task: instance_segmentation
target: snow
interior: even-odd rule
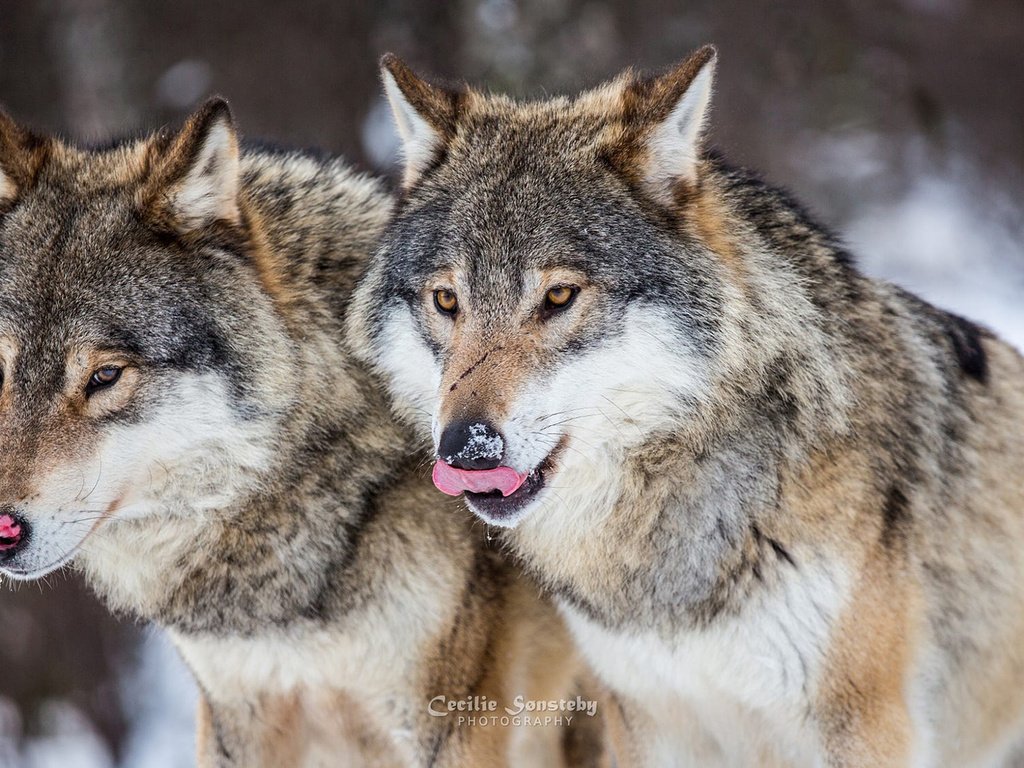
[[[30,739],[19,749],[10,734],[20,733],[20,719],[13,703],[0,697],[0,768],[111,768],[114,764],[109,748],[86,715],[68,701],[50,700],[43,703],[40,714],[40,734]]]
[[[997,192],[972,188],[970,180],[930,175],[920,178],[903,198],[892,205],[866,205],[847,229],[846,238],[863,269],[872,274],[889,279],[939,306],[990,327],[1019,349],[1024,348],[1024,224]]]
[[[189,672],[163,632],[156,629],[149,629],[138,651],[136,667],[121,682],[123,699],[129,730],[120,765],[126,768],[191,768],[195,762],[194,717],[198,692]],[[118,763],[106,743],[86,715],[65,699],[44,702],[40,713],[39,734],[27,739],[19,746],[12,735],[22,733],[21,717],[14,703],[0,696],[0,768],[117,768]]]
[[[131,720],[131,729],[128,736],[122,763],[125,768],[190,768],[195,762],[195,745],[194,730],[198,691],[189,671],[165,634],[154,627],[148,631],[139,653],[139,662],[135,671],[123,684],[123,696],[126,712]]]
[[[477,423],[469,427],[470,436],[463,448],[456,455],[444,457],[445,461],[450,464],[458,459],[469,460],[486,458],[491,459],[501,459],[504,452],[504,445],[502,437],[483,424]]]

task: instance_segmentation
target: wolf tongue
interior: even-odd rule
[[[434,466],[432,478],[437,488],[448,495],[456,496],[465,491],[477,493],[485,493],[497,490],[507,497],[518,489],[527,478],[527,473],[520,473],[510,467],[504,466],[488,470],[464,470],[451,466],[442,460],[438,460]]]

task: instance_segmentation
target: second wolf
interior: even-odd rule
[[[790,198],[702,149],[716,56],[708,47],[663,76],[627,73],[590,93],[529,103],[427,83],[394,58],[385,58],[384,77],[406,148],[406,192],[360,295],[353,333],[435,439],[437,486],[466,499],[557,595],[580,646],[618,701],[618,757],[623,765],[1002,766],[1024,724],[1024,361],[987,331],[857,271],[846,252]]]
[[[263,766],[368,765],[495,765],[558,761],[560,730],[464,727],[431,698],[554,698],[572,692],[572,656],[534,586],[511,571],[419,475],[414,441],[394,423],[378,384],[347,353],[341,331],[353,284],[391,208],[381,186],[329,158],[241,147],[225,103],[214,99],[180,129],[99,149],[84,149],[30,132],[0,114],[0,572],[27,580],[74,562],[114,608],[167,627],[204,694],[199,756],[203,765]]]

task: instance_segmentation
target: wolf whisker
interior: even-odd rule
[[[102,460],[100,460],[96,479],[92,487],[89,492],[81,501],[87,501],[95,491],[99,485],[100,480],[102,476],[102,472],[103,468]]]
[[[572,408],[559,411],[537,417],[538,421],[542,421],[563,415],[580,411],[594,410],[594,406],[581,406],[583,407]]]
[[[627,423],[631,424],[637,431],[640,436],[643,437],[644,433],[636,423],[622,407],[603,394],[601,397],[607,402],[618,410],[625,418]]]
[[[69,527],[76,526],[83,523],[93,522],[97,520],[103,519],[107,516],[104,514],[97,514],[95,515],[85,515],[81,517],[74,518],[60,521],[56,530],[62,530]]]
[[[549,448],[553,449],[558,443],[561,438],[560,436],[552,436],[541,431],[534,434],[541,439],[549,441]],[[584,461],[592,463],[591,457],[581,451],[575,446],[568,442],[565,446],[567,450],[571,450],[578,454]],[[574,440],[581,442],[587,447],[593,450],[597,449],[590,443],[574,435]]]
[[[592,414],[581,414],[569,417],[560,421],[544,424],[544,428],[551,428],[555,427],[575,421],[585,417]]]
[[[81,485],[79,490],[74,497],[73,501],[77,501],[81,499],[82,491],[83,493],[86,483],[86,476],[84,471],[78,466],[78,471],[81,477]]]

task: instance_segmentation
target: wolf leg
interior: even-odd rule
[[[813,707],[828,765],[837,768],[881,768],[911,765],[914,747],[914,722],[907,699],[907,689],[921,640],[922,604],[918,590],[898,553],[876,553],[866,561],[847,607],[834,628],[823,675]]]

